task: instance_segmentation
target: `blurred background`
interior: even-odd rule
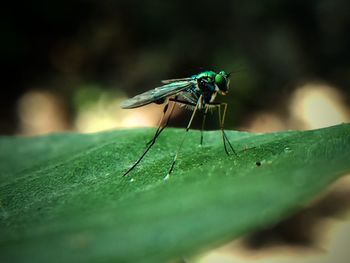
[[[229,103],[226,128],[262,132],[290,129],[312,129],[349,121],[350,75],[350,2],[345,0],[278,1],[274,0],[258,1],[192,1],[188,0],[166,1],[155,0],[137,1],[130,0],[106,1],[51,1],[35,0],[16,4],[7,3],[2,7],[1,38],[2,87],[0,119],[0,134],[17,134],[30,135],[61,131],[94,132],[109,129],[156,125],[162,111],[160,105],[151,105],[133,110],[121,110],[119,106],[124,99],[158,86],[162,79],[187,77],[206,69],[232,71],[230,94],[219,99]],[[189,111],[177,111],[170,126],[183,127],[187,124]],[[208,129],[217,129],[217,115],[208,118]],[[200,123],[199,119],[194,124],[195,129]]]
[[[2,87],[0,119],[0,135],[35,135],[53,132],[72,131],[87,133],[111,129],[156,126],[162,112],[162,105],[149,105],[138,109],[122,110],[119,105],[125,99],[158,86],[162,79],[187,77],[205,70],[233,72],[229,95],[217,99],[229,103],[225,128],[257,132],[267,132],[290,129],[313,129],[350,121],[350,1],[342,0],[279,1],[275,0],[232,1],[228,0],[204,1],[181,0],[173,1],[150,0],[138,1],[131,0],[97,1],[34,0],[18,3],[8,2],[1,7],[1,39]],[[257,257],[262,258],[259,262],[274,262],[260,251],[274,252],[276,262],[294,262],[296,255],[298,260],[306,262],[318,262],[320,254],[324,262],[340,262],[329,259],[333,255],[338,256],[349,255],[346,248],[349,230],[349,221],[337,228],[339,235],[327,239],[327,234],[339,216],[350,208],[349,177],[345,183],[340,182],[340,188],[327,194],[320,202],[270,229],[256,233],[205,255],[200,262],[257,262]],[[178,110],[169,126],[183,127],[188,123],[190,111]],[[207,118],[208,129],[217,129],[217,114]],[[193,128],[199,128],[201,120],[197,118]]]

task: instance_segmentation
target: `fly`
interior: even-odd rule
[[[193,110],[191,117],[186,128],[186,132],[180,143],[166,177],[168,179],[174,168],[178,154],[185,140],[187,134],[190,128],[195,115],[197,111],[203,111],[203,116],[201,130],[200,144],[202,145],[203,141],[203,132],[207,113],[210,108],[214,108],[218,109],[219,124],[222,134],[224,149],[227,155],[231,152],[237,155],[226,135],[224,128],[224,123],[227,107],[227,103],[221,103],[215,102],[217,94],[224,95],[228,94],[231,73],[226,73],[223,71],[216,73],[213,71],[205,71],[187,78],[163,80],[163,85],[138,95],[125,101],[121,104],[121,108],[126,109],[138,108],[153,103],[161,104],[165,103],[162,116],[157,129],[152,139],[148,143],[146,149],[133,166],[122,175],[125,176],[135,168],[141,161],[154,144],[161,133],[168,125],[171,115],[176,104],[185,105]],[[164,123],[162,121],[166,119]]]

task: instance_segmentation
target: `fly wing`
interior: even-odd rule
[[[186,78],[182,78],[174,79],[162,80],[161,82],[165,84],[167,84],[177,82],[185,81],[189,81],[194,80],[190,77]]]
[[[173,82],[156,88],[145,92],[136,96],[125,101],[121,104],[121,108],[128,109],[140,107],[151,103],[157,101],[161,99],[175,94],[181,91],[191,87],[197,83],[194,81],[176,81],[178,82]]]

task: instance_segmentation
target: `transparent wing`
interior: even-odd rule
[[[175,94],[181,91],[191,87],[196,84],[196,81],[190,80],[192,81],[179,81],[173,82],[156,88],[145,92],[136,96],[125,101],[121,104],[121,108],[128,109],[140,107],[151,103],[157,101],[161,99]]]
[[[190,77],[186,78],[182,78],[174,79],[162,80],[161,82],[165,84],[173,83],[175,82],[186,81],[190,81],[194,80]]]

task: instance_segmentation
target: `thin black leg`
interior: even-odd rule
[[[145,145],[147,146],[153,142],[160,134],[168,125],[169,121],[170,118],[168,118],[166,122],[162,127],[160,125],[158,128],[155,134],[155,136]],[[179,100],[175,98],[170,98],[169,101],[180,104],[191,106],[195,107],[197,105],[186,101]],[[164,117],[166,110],[167,105],[166,105],[163,111],[164,112],[163,116]],[[161,124],[161,122],[163,118],[162,118],[160,122]]]
[[[221,109],[221,106],[224,106],[224,109],[221,121],[220,130],[221,128],[222,133],[225,146],[225,150],[227,151],[226,149],[226,145],[225,141],[226,141],[230,148],[233,153],[237,156],[238,156],[236,152],[232,146],[224,130],[224,125],[225,119],[227,108],[227,103],[221,103],[220,106]],[[222,110],[218,111],[221,112],[221,111]]]
[[[171,111],[168,118],[167,119],[166,123],[162,126],[162,122],[166,113],[168,109],[169,103],[167,103],[164,108],[163,110],[163,114],[159,122],[158,127],[156,131],[154,136],[153,137],[150,141],[146,143],[146,146],[148,146],[152,143],[154,143],[154,142],[164,129],[168,126],[170,118],[170,116],[173,110],[174,104],[172,106]]]
[[[201,130],[200,144],[202,147],[203,143],[203,133],[205,125],[207,113],[209,108],[208,107],[204,110],[203,115]]]
[[[174,168],[177,158],[179,152],[185,140],[186,136],[187,135],[193,120],[195,115],[198,108],[198,104],[197,102],[194,109],[189,122],[186,128],[186,132],[180,143],[180,144],[175,154],[170,168],[167,175],[164,179],[168,179]],[[200,97],[198,101],[200,101],[201,97]]]
[[[238,156],[236,152],[230,142],[226,134],[224,129],[224,125],[226,113],[227,107],[227,103],[209,103],[206,105],[214,106],[218,108],[219,125],[222,133],[222,137],[224,146],[224,149],[227,155],[229,155],[230,154],[227,148],[227,144],[228,145],[232,152],[237,156]],[[221,115],[221,106],[225,107],[224,108],[222,116]]]
[[[146,149],[139,159],[135,162],[133,166],[126,171],[123,175],[123,177],[125,176],[135,168],[141,161],[154,144],[156,141],[156,140],[160,134],[167,126],[172,113],[174,108],[174,105],[172,105],[169,115],[166,122],[164,126],[160,125],[162,124],[162,121],[168,109],[168,104],[166,104],[163,111],[163,115],[159,123],[158,129],[153,137],[153,138],[148,144]]]

